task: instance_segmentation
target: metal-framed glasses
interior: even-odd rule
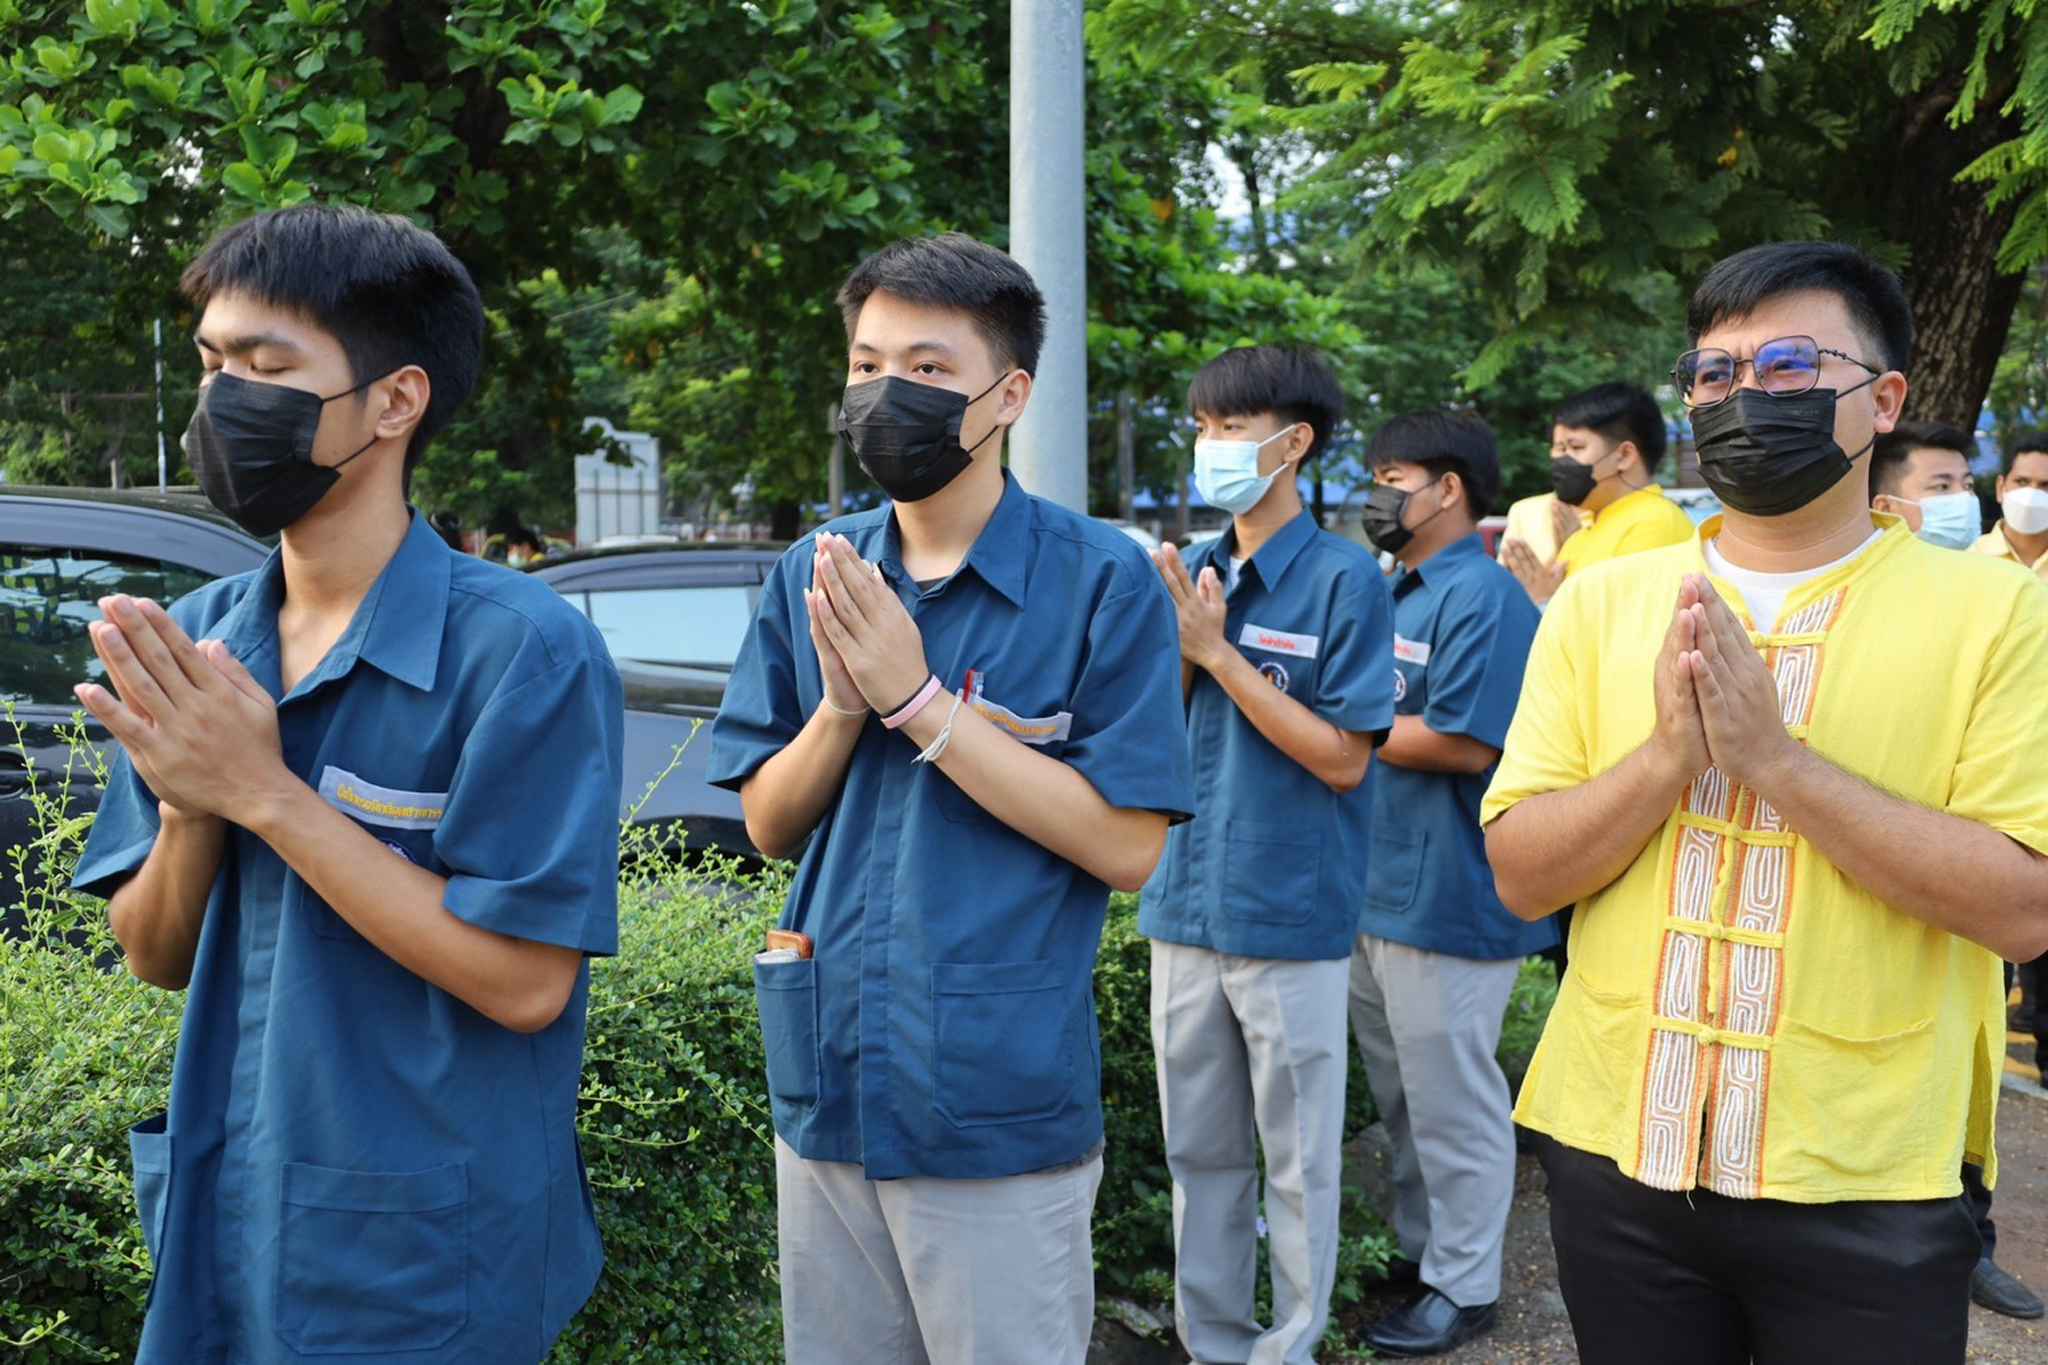
[[[1756,347],[1752,358],[1739,359],[1721,348],[1698,348],[1681,354],[1670,375],[1680,398],[1691,407],[1709,407],[1725,401],[1738,388],[1740,368],[1749,365],[1759,388],[1772,396],[1785,397],[1807,392],[1816,386],[1822,355],[1838,357],[1864,369],[1875,378],[1885,372],[1849,354],[1819,345],[1812,336],[1794,335],[1767,340]]]

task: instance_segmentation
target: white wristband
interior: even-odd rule
[[[944,725],[932,743],[918,753],[912,761],[919,763],[929,763],[939,758],[946,748],[951,736],[955,717],[963,699],[964,691],[956,693]]]

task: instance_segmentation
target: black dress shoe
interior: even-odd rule
[[[1497,1315],[1495,1303],[1461,1308],[1435,1289],[1424,1286],[1407,1304],[1373,1324],[1362,1336],[1362,1344],[1381,1354],[1396,1357],[1416,1357],[1441,1354],[1495,1327]]]
[[[1971,1296],[1974,1302],[2002,1315],[2019,1319],[2038,1319],[2044,1316],[2044,1302],[2018,1280],[2000,1268],[1988,1257],[1978,1262],[1972,1277]]]

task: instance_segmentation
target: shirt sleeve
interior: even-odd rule
[[[2048,854],[2048,783],[2043,783],[2038,765],[2019,756],[2048,753],[2048,710],[2041,706],[2042,679],[2048,676],[2048,593],[2029,583],[2016,597],[2010,621],[1979,676],[1952,779],[1947,812],[1997,830],[2039,853]]]
[[[136,772],[118,741],[107,739],[109,759],[107,783],[70,883],[75,891],[103,897],[111,895],[123,879],[140,868],[150,852],[161,826],[157,800]]]
[[[579,654],[502,691],[487,703],[464,743],[442,819],[434,834],[435,855],[448,872],[443,904],[458,918],[496,932],[600,955],[616,952],[618,849],[624,707],[620,678],[593,629]]]
[[[1374,734],[1382,742],[1393,725],[1395,676],[1391,598],[1383,576],[1374,568],[1365,568],[1338,592],[1324,634],[1324,657],[1319,671],[1312,709],[1321,717],[1345,731]]]
[[[1502,757],[1481,806],[1481,824],[1488,824],[1518,802],[1532,796],[1579,786],[1591,778],[1588,751],[1580,714],[1576,649],[1592,630],[1579,624],[1589,619],[1580,580],[1566,578],[1536,632],[1511,725],[1508,730]]]
[[[1102,598],[1089,623],[1086,656],[1069,704],[1073,715],[1071,737],[1059,757],[1080,772],[1111,807],[1162,812],[1176,821],[1191,817],[1195,805],[1183,698],[1177,624],[1170,597],[1154,573],[1134,585]]]
[[[1514,715],[1539,615],[1517,583],[1508,582],[1496,593],[1468,580],[1452,589],[1432,644],[1423,722],[1434,733],[1466,736],[1499,750],[1505,746],[1509,723]]]
[[[745,780],[796,737],[817,700],[805,705],[798,669],[808,669],[816,697],[823,698],[817,663],[810,639],[808,621],[796,622],[790,580],[792,558],[800,555],[807,566],[813,542],[808,538],[787,551],[771,569],[732,670],[719,709],[711,728],[707,776],[712,784],[736,791]]]

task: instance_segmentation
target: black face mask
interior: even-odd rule
[[[972,400],[945,388],[890,376],[846,386],[837,429],[869,476],[893,502],[916,502],[940,492],[970,466],[972,450],[960,447],[959,434],[967,407],[1001,385],[1012,373],[1008,370]],[[995,434],[995,427],[974,448]]]
[[[312,448],[325,403],[358,392],[375,379],[328,398],[281,384],[260,383],[217,372],[200,391],[195,412],[181,442],[192,470],[209,501],[254,536],[270,536],[297,521],[339,480],[338,469],[375,444],[375,437],[333,467],[313,464]]]
[[[1368,493],[1361,516],[1362,529],[1375,548],[1390,554],[1398,554],[1413,538],[1415,532],[1446,509],[1443,504],[1411,528],[1402,524],[1406,506],[1413,495],[1412,491],[1377,483]]]
[[[1597,486],[1598,478],[1593,465],[1585,464],[1569,457],[1554,457],[1552,461],[1552,474],[1553,490],[1560,501],[1572,506],[1580,506]]]
[[[1837,391],[1819,388],[1780,398],[1757,389],[1741,388],[1721,403],[1693,413],[1692,424],[1702,478],[1727,506],[1753,516],[1777,516],[1808,505],[1840,481],[1869,446],[1848,457],[1833,438]]]

